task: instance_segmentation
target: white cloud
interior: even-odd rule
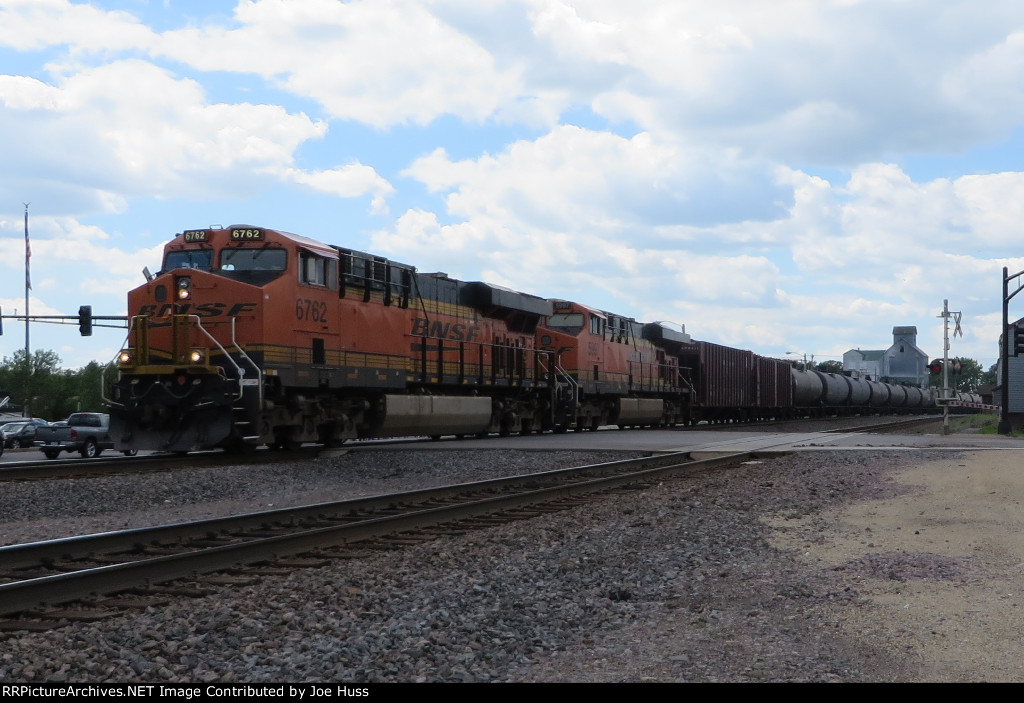
[[[483,4],[466,0],[243,0],[182,17],[175,2],[126,4],[135,14],[64,0],[6,0],[0,4],[0,46],[13,61],[0,78],[0,130],[6,136],[0,202],[38,201],[44,215],[67,214],[66,219],[37,219],[39,271],[40,306],[56,289],[107,291],[119,304],[141,265],[157,258],[157,248],[104,238],[112,221],[127,222],[158,200],[183,218],[217,221],[224,206],[248,215],[311,220],[337,216],[338,199],[367,199],[369,220],[351,222],[352,237],[371,237],[374,248],[407,263],[653,318],[684,322],[692,334],[752,348],[884,345],[892,325],[919,323],[922,340],[933,344],[942,299],[965,309],[965,343],[989,356],[1000,267],[1020,270],[1018,225],[1024,214],[1024,176],[1005,153],[992,158],[1004,172],[986,173],[987,162],[944,161],[1018,132],[1024,100],[1024,5],[1006,0],[944,2],[715,2],[500,0]],[[19,279],[18,221],[0,222],[0,269]],[[923,177],[906,163],[915,155],[953,166]]]
[[[288,169],[283,173],[287,178],[322,192],[336,195],[345,198],[352,198],[369,194],[373,194],[372,207],[373,212],[380,214],[386,213],[387,209],[385,201],[386,197],[394,193],[394,187],[371,167],[356,162],[338,168],[312,172],[308,172],[297,169]]]
[[[177,78],[165,70],[137,59],[109,63],[66,76],[52,86],[24,77],[0,77],[0,100],[8,108],[0,114],[0,128],[12,137],[8,162],[12,166],[6,178],[0,177],[0,192],[4,191],[3,181],[33,173],[47,180],[57,192],[86,182],[92,193],[71,196],[69,206],[104,211],[122,211],[124,195],[145,195],[155,197],[228,198],[265,187],[271,181],[285,176],[294,180],[293,152],[304,141],[321,138],[327,126],[277,105],[207,103],[203,88],[193,80]]]
[[[766,218],[784,212],[777,201],[787,194],[774,184],[774,175],[760,163],[743,163],[727,154],[718,154],[717,162],[711,153],[659,142],[644,132],[628,139],[608,133],[563,126],[534,141],[512,143],[503,153],[453,163],[442,149],[416,161],[403,174],[423,182],[432,191],[450,191],[446,202],[451,215],[461,217],[482,216],[512,224],[521,219],[556,231],[599,233],[628,231],[655,226]]]
[[[68,0],[5,0],[0,9],[0,45],[20,50],[36,50],[56,45],[67,45],[75,51],[115,52],[121,50],[144,47],[154,41],[155,33],[130,14],[122,11],[104,11],[84,3],[73,3]]]
[[[518,93],[516,72],[497,71],[488,51],[435,17],[423,3],[394,0],[341,3],[330,0],[309,0],[301,3],[264,0],[260,2],[242,1],[236,6],[234,27],[212,25],[169,32],[162,37],[156,52],[206,71],[223,70],[254,73],[277,82],[292,93],[317,100],[332,117],[356,120],[379,127],[405,123],[425,124],[443,114],[456,114],[468,120],[482,120],[492,114],[508,96]]]
[[[503,154],[454,163],[440,150],[416,162],[407,172],[440,192],[450,192],[448,214],[460,221],[443,225],[438,214],[422,211],[406,213],[393,231],[377,233],[375,248],[452,272],[480,270],[494,283],[547,296],[575,299],[618,312],[634,309],[645,318],[681,321],[695,337],[757,349],[772,344],[794,346],[797,335],[822,336],[815,354],[885,345],[893,326],[931,320],[945,297],[962,307],[968,318],[986,315],[999,281],[997,263],[974,254],[972,246],[981,242],[1006,252],[1013,243],[989,232],[988,220],[1000,217],[999,197],[979,198],[990,178],[993,192],[1013,200],[1024,180],[1001,174],[917,183],[892,164],[864,164],[839,185],[792,170],[777,173],[777,183],[791,186],[795,198],[788,211],[769,222],[746,221],[725,225],[672,225],[661,238],[637,237],[631,219],[608,214],[630,212],[615,203],[629,178],[642,182],[656,172],[671,181],[664,167],[674,159],[623,157],[636,144],[610,135],[588,135],[570,128],[570,136],[558,142],[559,130],[533,143],[519,143]],[[977,359],[991,357],[990,326],[965,341]],[[921,324],[922,346],[934,346],[934,328]],[[608,173],[618,174],[611,188]],[[584,289],[593,299],[580,300]],[[1013,234],[1008,219],[1004,233]]]

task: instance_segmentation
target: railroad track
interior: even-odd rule
[[[102,618],[124,609],[152,605],[182,595],[202,595],[219,583],[217,579],[245,577],[325,564],[333,560],[361,555],[372,549],[421,541],[568,508],[616,490],[632,490],[664,480],[668,475],[708,470],[752,456],[751,451],[695,462],[683,454],[671,454],[355,500],[284,509],[178,524],[0,547],[0,630],[49,629],[76,620]],[[200,575],[221,574],[212,580],[193,582]]]
[[[212,586],[183,586],[180,579],[219,572],[235,579],[240,564],[249,575],[269,569],[276,574],[300,566],[314,566],[387,544],[433,539],[439,535],[565,508],[604,492],[640,487],[672,473],[698,471],[751,457],[771,445],[762,445],[755,451],[723,446],[718,456],[695,462],[685,452],[390,495],[268,511],[207,520],[0,547],[0,629],[47,628],[75,619],[102,617],[120,608],[159,603],[177,594],[200,594]],[[828,432],[878,431],[876,422],[857,427],[845,426]],[[895,429],[905,429],[909,424],[935,422],[934,418],[916,418],[899,423]],[[88,604],[61,605],[89,597]],[[781,445],[791,442],[787,436],[774,444]],[[280,453],[265,452],[273,461]]]
[[[66,478],[80,478],[177,470],[237,464],[241,462],[252,464],[279,461],[285,456],[296,458],[315,455],[321,448],[312,446],[286,453],[269,450],[261,450],[245,455],[233,454],[220,451],[210,451],[193,453],[183,456],[160,454],[130,457],[116,456],[87,459],[74,458],[53,460],[10,462],[0,464],[0,482],[51,480]]]

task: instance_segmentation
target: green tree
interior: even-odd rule
[[[954,390],[971,393],[976,393],[984,383],[985,374],[982,369],[980,362],[967,358],[955,358],[949,360],[948,382],[950,387]],[[929,383],[931,387],[939,388],[943,386],[944,373],[938,373],[929,376]],[[958,363],[960,368],[959,372],[954,371]]]
[[[65,417],[71,413],[79,411],[101,412],[105,410],[101,392],[101,385],[104,367],[96,362],[91,362],[79,370],[63,371],[61,381],[62,387],[58,403],[55,408],[55,416],[60,417]]]
[[[0,386],[11,393],[12,401],[23,408],[26,415],[47,418],[54,399],[59,395],[57,378],[59,370],[60,358],[55,352],[47,350],[36,350],[27,361],[25,351],[19,349],[0,363]]]
[[[20,350],[0,361],[0,387],[11,394],[11,403],[22,408],[26,415],[51,420],[64,419],[72,412],[81,411],[101,412],[105,410],[101,390],[101,382],[105,367],[93,361],[81,369],[67,370],[59,368],[60,358],[54,351],[38,350],[31,355],[30,364],[26,364],[24,351]]]
[[[842,361],[831,360],[827,360],[819,363],[809,365],[809,369],[825,373],[843,374],[844,372]]]
[[[965,392],[976,393],[983,384],[983,379],[984,373],[980,362],[973,359],[965,358],[959,358],[954,361],[954,369],[957,361],[961,369],[959,373],[951,373],[950,378],[950,384],[954,389]]]
[[[982,385],[988,385],[995,386],[999,385],[999,381],[997,377],[998,362],[992,364],[986,372],[982,376],[981,381]]]

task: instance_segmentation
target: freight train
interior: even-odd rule
[[[935,404],[923,390],[796,369],[788,362],[689,338],[686,333],[659,323],[643,323],[570,301],[545,299],[482,282],[461,282],[441,273],[419,273],[413,266],[277,230],[246,225],[185,230],[165,245],[161,270],[128,294],[129,336],[116,361],[117,377],[104,384],[116,449],[126,451],[146,449],[179,452],[218,447],[243,451],[261,445],[292,448],[309,441],[335,446],[351,439],[404,436],[478,435],[595,429],[603,425],[631,427],[738,421],[803,414],[922,409]]]

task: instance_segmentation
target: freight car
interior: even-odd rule
[[[694,341],[681,347],[679,352],[680,364],[690,369],[694,384],[693,401],[689,412],[690,422],[736,422],[804,416],[816,417],[871,412],[920,412],[935,408],[936,402],[932,391],[916,387],[885,383],[831,373],[796,369],[789,361],[758,356],[752,352],[701,341]]]
[[[243,450],[258,446],[294,447],[306,441],[337,445],[349,439],[402,436],[478,435],[595,429],[600,425],[656,426],[788,416],[800,411],[824,412],[835,407],[898,407],[911,402],[891,387],[863,386],[826,375],[800,373],[785,362],[691,339],[687,334],[658,323],[643,323],[567,300],[549,300],[484,283],[453,280],[443,273],[420,273],[412,266],[273,229],[240,225],[186,230],[165,245],[161,270],[128,294],[129,334],[117,361],[118,376],[104,388],[117,450],[155,449],[179,452],[214,447]]]

